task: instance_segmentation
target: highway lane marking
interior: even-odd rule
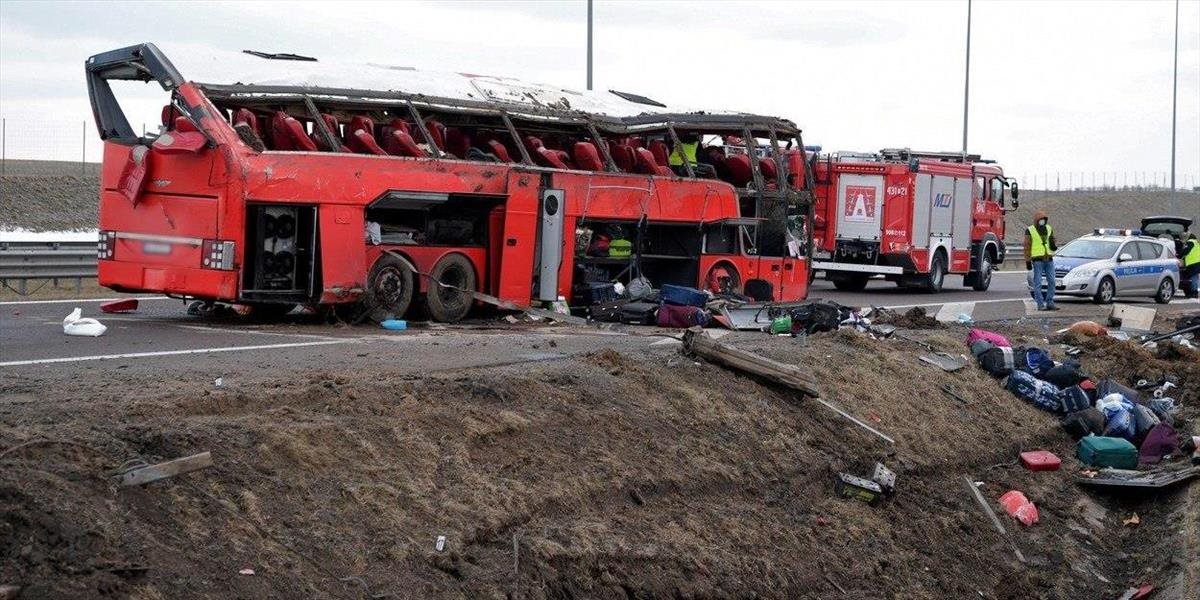
[[[103,302],[127,299],[131,298],[142,301],[173,299],[165,296],[134,296],[136,297],[114,298],[65,299],[55,300],[2,301],[0,306],[21,305],[51,304],[86,303]]]
[[[332,336],[315,334],[295,333],[275,332],[250,329],[242,329],[196,325],[174,324],[175,327],[183,329],[201,331],[207,333],[229,333],[274,336],[311,338],[325,340],[337,340],[354,339],[352,338],[340,338]]]
[[[31,365],[68,363],[89,361],[123,359],[229,352],[293,348],[319,346],[347,343],[354,341],[349,339],[336,339],[274,344],[208,348],[147,352],[53,358],[0,362],[0,367],[7,367]]]

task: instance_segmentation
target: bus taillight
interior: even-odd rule
[[[231,270],[234,268],[235,246],[235,242],[231,241],[211,240],[204,240],[202,246],[203,266],[207,268],[226,270]]]

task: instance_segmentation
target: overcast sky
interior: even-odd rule
[[[961,148],[966,2],[645,2],[597,0],[595,4],[595,88],[633,91],[670,103],[772,114],[792,119],[804,129],[805,141],[828,149],[867,150],[898,146],[955,151]],[[424,69],[493,74],[580,88],[585,84],[586,2],[275,2],[61,3],[0,1],[0,112],[8,123],[7,155],[58,153],[65,145],[78,154],[81,120],[91,120],[81,65],[88,55],[142,41],[173,42],[197,49],[285,51],[342,61],[407,65]],[[974,2],[973,13],[969,150],[994,158],[1031,188],[1035,174],[1062,172],[1063,187],[1071,170],[1090,184],[1092,173],[1163,173],[1169,171],[1174,2]],[[1200,185],[1200,0],[1179,3],[1178,184]],[[88,137],[98,149],[94,127]]]

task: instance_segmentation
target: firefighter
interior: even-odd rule
[[[1055,311],[1059,309],[1054,302],[1055,280],[1053,254],[1058,248],[1045,211],[1039,210],[1034,213],[1034,225],[1029,226],[1025,233],[1025,259],[1026,269],[1032,271],[1032,294],[1039,311]],[[1042,281],[1044,277],[1046,284],[1046,291],[1042,291]]]
[[[694,167],[697,165],[697,153],[699,145],[699,137],[693,133],[685,133],[680,135],[680,145],[675,148],[669,156],[668,161],[669,167],[677,174],[685,174],[684,159]]]
[[[1190,233],[1183,245],[1183,251],[1181,257],[1181,277],[1182,287],[1186,298],[1195,298],[1200,297],[1200,242],[1195,233]]]

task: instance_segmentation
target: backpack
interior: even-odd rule
[[[1038,379],[1031,374],[1015,369],[1009,376],[1006,388],[1020,398],[1041,409],[1053,412],[1061,411],[1062,404],[1059,396],[1061,390],[1052,384]]]
[[[1056,366],[1047,351],[1034,347],[1018,349],[1014,368],[1018,370],[1031,374],[1040,378],[1051,369]]]
[[[1094,408],[1087,408],[1082,410],[1069,413],[1061,420],[1061,426],[1073,439],[1077,440],[1090,435],[1100,435],[1104,432],[1105,424],[1104,415],[1098,410]]]
[[[1008,347],[994,347],[985,351],[977,356],[980,367],[994,377],[1003,377],[1013,372],[1014,366],[1014,353],[1012,348]]]
[[[1041,378],[1061,388],[1075,386],[1086,377],[1079,372],[1079,363],[1069,362],[1051,367]]]
[[[820,332],[837,330],[842,319],[840,306],[832,303],[814,302],[796,307],[789,312],[792,319],[792,333],[804,332],[809,334]]]
[[[1063,412],[1070,413],[1083,410],[1091,407],[1091,399],[1085,390],[1077,385],[1073,385],[1062,389],[1059,396]]]

